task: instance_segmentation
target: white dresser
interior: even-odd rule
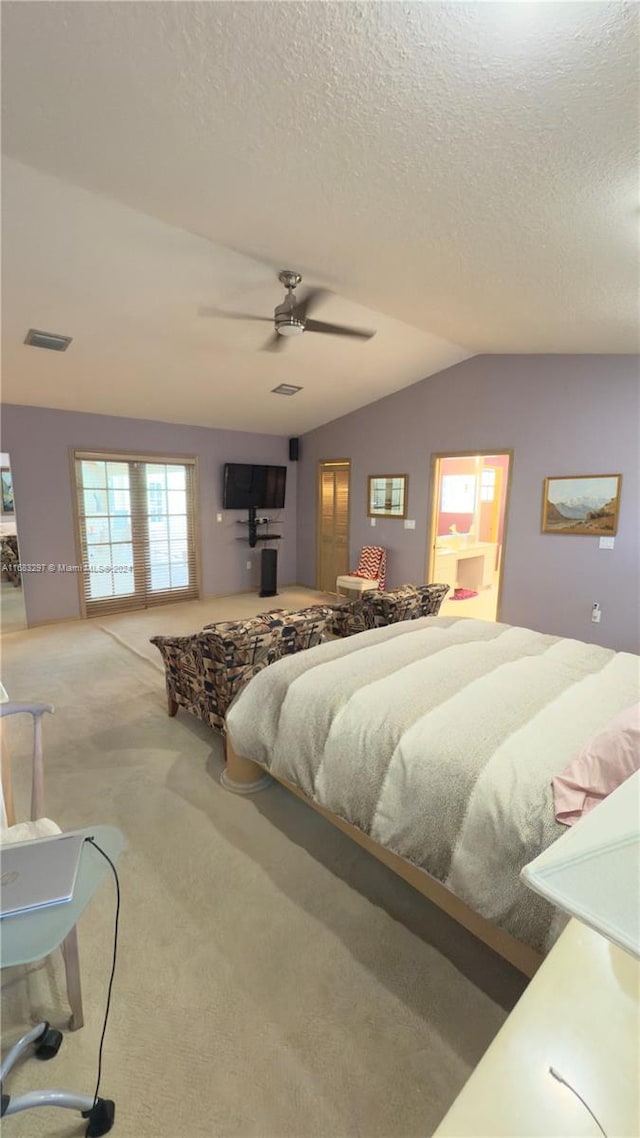
[[[596,1138],[602,1133],[578,1098],[548,1073],[551,1065],[586,1100],[609,1138],[637,1138],[640,1133],[640,961],[576,920],[571,920],[434,1134],[438,1138]]]

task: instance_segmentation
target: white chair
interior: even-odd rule
[[[33,724],[33,741],[30,821],[16,823],[11,774],[11,761],[3,732],[2,747],[2,793],[0,797],[0,844],[35,839],[61,833],[60,826],[45,816],[44,795],[44,775],[42,741],[42,720],[44,715],[55,711],[51,705],[36,703],[32,704],[7,701],[0,704],[0,718],[22,713],[31,715]],[[68,999],[72,1013],[69,1023],[71,1031],[82,1027],[84,1023],[78,945],[77,930],[75,926],[64,940],[61,946],[65,968]]]

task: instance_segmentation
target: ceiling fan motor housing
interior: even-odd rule
[[[299,335],[305,330],[305,322],[295,315],[295,299],[292,297],[276,307],[274,317],[276,330],[280,335],[287,336]]]

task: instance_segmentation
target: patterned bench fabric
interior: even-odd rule
[[[416,587],[420,596],[420,616],[437,615],[450,586],[446,584],[433,583]]]
[[[368,628],[381,627],[404,620],[417,618],[420,614],[420,597],[416,588],[410,585],[405,585],[397,589],[387,592],[371,593],[367,600],[363,596],[365,621]]]
[[[150,640],[160,651],[165,667],[167,694],[170,700],[189,711],[202,721],[224,734],[226,712],[233,698],[251,678],[265,667],[282,657],[320,643],[334,618],[334,607],[318,605],[294,612],[275,610],[246,620],[223,622],[205,627],[199,633],[184,637],[155,637]]]
[[[2,572],[6,577],[10,581],[17,587],[21,584],[21,576],[19,567],[20,561],[16,535],[6,535],[0,541],[0,545]]]
[[[401,621],[415,619],[429,615],[436,615],[450,586],[442,584],[429,584],[419,586],[405,585],[395,590],[384,592],[369,591],[354,601],[344,603],[336,614],[332,626],[332,630],[336,636],[349,636],[368,629],[386,626]]]

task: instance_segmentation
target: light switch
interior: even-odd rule
[[[404,529],[410,529],[414,530],[416,526],[415,520],[411,519],[405,519],[404,524]]]
[[[218,512],[216,516],[216,520],[219,524],[223,521],[223,517],[222,513]]]
[[[602,536],[599,540],[599,549],[605,549],[612,550],[614,547],[614,537],[608,537]]]
[[[372,517],[370,520],[370,523],[372,527],[375,527],[376,523],[376,519]]]

